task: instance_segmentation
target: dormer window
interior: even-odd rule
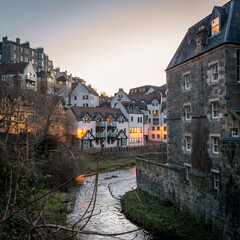
[[[218,32],[219,32],[220,28],[219,27],[219,17],[218,17],[212,20],[212,35],[213,35]]]

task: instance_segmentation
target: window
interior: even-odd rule
[[[219,103],[220,102],[216,101],[211,103],[212,113],[211,112],[212,116],[212,119],[218,119],[219,115]]]
[[[160,130],[160,127],[158,125],[157,130]]]
[[[16,59],[16,54],[14,52],[14,57],[13,57],[15,61]]]
[[[142,121],[142,117],[138,117],[138,122],[141,123]]]
[[[25,53],[28,54],[28,49],[25,49]]]
[[[2,58],[2,54],[0,54],[0,61]]]
[[[83,107],[85,107],[85,103],[83,103]]]
[[[185,136],[185,150],[188,152],[192,151],[191,150],[191,137],[189,136]]]
[[[219,17],[218,17],[213,20],[212,21],[212,35],[213,35],[218,32],[219,32],[220,28],[219,27]]]
[[[184,106],[184,114],[185,120],[188,120],[186,121],[190,120],[190,105],[186,105],[188,106]]]
[[[157,135],[157,139],[160,139],[160,135],[158,133]]]
[[[167,129],[166,125],[165,127],[164,125],[164,131],[168,130]]]
[[[155,131],[155,126],[152,126],[152,131]]]
[[[164,134],[164,138],[166,141],[167,136],[168,135]]]
[[[88,107],[88,103],[86,103],[86,107]]]
[[[77,100],[77,96],[74,96],[74,100]]]
[[[189,173],[191,170],[191,165],[186,163],[184,164],[185,170],[185,180],[188,181],[189,181]]]
[[[23,48],[20,48],[20,52],[23,53]]]
[[[166,123],[166,119],[165,117],[163,122]]]
[[[219,190],[219,171],[217,170],[212,169],[212,186],[214,190]]]
[[[133,116],[131,116],[131,120],[133,123]]]
[[[188,74],[184,76],[184,90],[189,90],[190,88],[190,75]]]
[[[155,134],[152,134],[152,139],[155,139]]]
[[[238,129],[232,129],[232,137],[238,137]]]
[[[237,50],[237,80],[239,84],[240,82],[240,50]]]
[[[16,50],[16,45],[14,45],[14,50]]]
[[[218,81],[218,66],[219,65],[215,64],[210,67],[211,71],[211,82],[215,82]]]
[[[28,62],[28,58],[26,56],[25,58],[25,62]]]
[[[212,137],[212,153],[215,154],[219,154],[219,137]]]

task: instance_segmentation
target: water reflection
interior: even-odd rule
[[[138,228],[125,218],[125,217],[121,212],[120,198],[128,191],[136,187],[136,168],[132,168],[127,170],[122,170],[105,173],[99,175],[98,190],[96,205],[94,212],[95,216],[90,220],[85,229],[86,230],[95,231],[103,233],[118,233],[132,230]],[[75,223],[84,212],[87,208],[91,198],[94,185],[95,177],[86,177],[84,183],[79,192],[77,198],[74,212],[69,216],[69,221],[71,224]],[[124,239],[128,240],[133,238],[138,240],[143,239],[149,240],[154,238],[150,234],[142,230],[137,232],[119,236],[115,237],[97,236],[86,235],[82,235],[77,239],[84,239],[93,240],[103,239],[107,240],[110,239]],[[90,213],[90,208],[87,212]],[[80,227],[79,225],[76,226]]]

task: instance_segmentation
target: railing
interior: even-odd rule
[[[96,122],[96,126],[99,127],[105,127],[105,122]]]
[[[100,132],[102,133],[96,133],[96,137],[101,138],[102,138],[106,137],[106,133],[104,132]]]
[[[115,122],[108,122],[107,125],[109,127],[116,127],[117,125],[117,123]]]
[[[25,79],[27,80],[36,81],[35,77],[30,75],[25,75]]]
[[[117,135],[117,133],[115,132],[108,132],[107,135],[109,137],[116,137]]]

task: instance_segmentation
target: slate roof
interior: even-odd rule
[[[156,94],[130,94],[129,96],[131,100],[137,102],[141,102],[142,100],[148,104],[149,104],[155,99],[159,100],[160,103],[161,99],[160,95],[155,93]]]
[[[225,43],[240,44],[240,0],[232,0],[221,7],[214,7],[212,13],[197,23],[189,29],[173,57],[168,66],[167,70],[182,63],[195,57],[195,53],[194,53],[196,46],[196,34],[198,33],[201,26],[204,26],[208,33],[208,37],[205,45],[203,49],[201,54],[213,49]],[[220,31],[211,36],[211,21],[219,15],[220,21]]]
[[[92,94],[92,95],[99,96],[97,92],[89,86],[83,85],[88,91],[88,92]]]
[[[120,109],[114,109],[95,107],[81,107],[75,106],[71,108],[71,109],[76,117],[79,119],[81,119],[87,114],[93,119],[99,116],[100,114],[103,118],[107,119],[110,115],[114,117],[116,119],[120,117],[121,115],[124,119],[125,118]]]
[[[23,73],[23,72],[25,68],[28,64],[29,63],[11,63],[9,64],[0,64],[0,74],[13,74],[17,72],[22,73]]]

